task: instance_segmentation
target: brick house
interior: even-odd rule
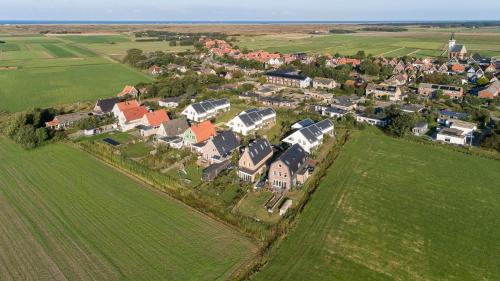
[[[307,163],[308,155],[304,149],[298,144],[295,144],[286,151],[275,161],[271,164],[269,172],[269,182],[272,188],[280,191],[285,190],[290,190],[294,186],[298,184],[303,184],[307,177],[301,177],[298,181],[297,176],[299,174],[306,174],[301,172],[301,170],[307,169]]]
[[[500,94],[500,81],[498,80],[497,80],[484,89],[478,92],[478,96],[479,98],[488,99],[493,99],[499,96]]]
[[[205,145],[201,149],[201,153],[204,160],[211,164],[221,162],[225,160],[231,156],[232,152],[240,146],[240,139],[231,131],[224,131],[209,139]]]
[[[266,139],[258,139],[248,145],[245,149],[239,160],[238,167],[238,175],[241,180],[251,182],[255,182],[257,176],[263,173],[266,169],[267,163],[273,154],[273,149],[271,143]]]
[[[265,74],[266,75],[268,83],[278,85],[291,87],[306,88],[310,86],[312,79],[293,71],[272,71]]]

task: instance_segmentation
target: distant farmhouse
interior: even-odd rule
[[[467,54],[467,51],[465,45],[460,44],[456,44],[454,33],[452,33],[448,46],[448,57],[449,59],[456,58],[462,60],[464,60]]]

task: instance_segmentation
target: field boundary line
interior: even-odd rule
[[[407,48],[405,47],[402,47],[389,51],[376,55],[377,56],[381,56],[392,53],[393,52],[394,52]]]

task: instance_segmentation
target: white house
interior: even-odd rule
[[[464,133],[465,134],[469,136],[472,135],[473,132],[477,130],[477,125],[473,123],[455,119],[451,119],[450,121],[449,119],[450,128],[457,129],[463,131]]]
[[[326,108],[322,108],[322,115],[327,117],[334,118],[341,118],[351,113],[349,111],[345,110],[335,107],[324,107]]]
[[[379,126],[380,127],[384,127],[388,125],[388,124],[387,120],[373,117],[369,117],[365,115],[356,115],[356,121],[359,122],[367,123],[371,125]]]
[[[191,104],[183,110],[181,114],[185,116],[189,120],[197,122],[202,122],[210,119],[215,117],[218,113],[229,111],[230,109],[230,104],[228,100],[224,99],[220,99],[216,100],[207,100],[200,102]]]
[[[281,66],[282,64],[283,66],[283,60],[279,58],[272,58],[268,60],[267,63],[269,65],[272,67],[277,68]]]
[[[333,122],[329,119],[324,120],[316,123],[305,127],[296,131],[284,139],[282,141],[291,145],[298,144],[307,152],[309,153],[323,143],[324,135],[334,135],[334,126]]]
[[[168,98],[163,99],[157,102],[160,107],[173,108],[177,108],[182,100],[182,98],[180,97],[170,97]]]
[[[122,111],[137,107],[141,106],[140,105],[137,100],[129,100],[131,101],[127,101],[116,103],[115,103],[111,111],[111,112],[114,116],[118,118],[118,117]]]
[[[450,128],[445,128],[447,127],[443,128],[437,133],[436,137],[436,141],[446,142],[447,143],[459,145],[466,145],[467,141],[467,137],[465,133],[462,131],[458,129]]]
[[[140,107],[136,107],[122,111],[118,114],[118,123],[120,127],[123,132],[129,131],[135,128],[140,125],[143,125],[143,121],[142,123],[143,118],[148,112],[147,108],[143,106],[138,106]]]
[[[273,109],[269,108],[260,110],[258,109],[253,109],[247,110],[242,112],[227,123],[227,126],[234,132],[242,134],[244,137],[264,127],[268,126],[272,126],[276,121],[276,114]]]

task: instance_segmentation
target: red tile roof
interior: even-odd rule
[[[138,106],[140,107],[136,107],[132,108],[122,111],[127,121],[134,121],[143,118],[144,115],[148,113],[148,109],[142,106]]]
[[[170,120],[170,119],[166,111],[167,110],[162,109],[161,110],[157,110],[153,112],[150,112],[145,115],[150,126],[155,127],[160,126],[162,123],[167,122]]]
[[[197,124],[192,125],[191,128],[192,132],[195,134],[197,143],[202,142],[208,140],[211,136],[215,136],[216,135],[216,131],[214,125],[209,121],[204,121],[204,122]]]
[[[131,94],[133,92],[137,93],[137,91],[134,86],[127,85],[126,87],[116,96],[121,97]]]
[[[119,110],[122,111],[138,107],[140,106],[137,100],[131,100],[129,101],[121,102],[117,104]]]
[[[465,66],[458,64],[456,64],[452,66],[452,71],[457,72],[464,72],[465,70]]]

